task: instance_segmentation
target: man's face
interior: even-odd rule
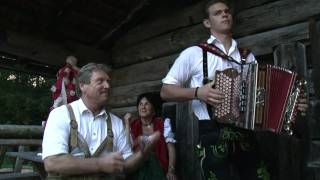
[[[208,15],[209,17],[203,21],[203,23],[205,27],[210,29],[211,33],[218,33],[223,34],[230,33],[231,31],[232,26],[233,22],[232,17],[230,13],[229,9],[226,4],[222,3],[219,2],[212,5],[208,8]]]
[[[89,84],[80,84],[81,92],[82,90],[82,95],[87,99],[95,103],[97,103],[97,105],[105,105],[106,101],[107,103],[109,88],[110,90],[110,85],[109,83],[111,79],[110,79],[109,75],[102,71],[94,71],[92,74]]]

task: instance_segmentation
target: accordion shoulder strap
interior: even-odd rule
[[[237,64],[242,65],[246,63],[246,60],[248,56],[251,52],[249,49],[243,48],[239,48],[239,50],[241,58],[241,63],[238,62],[231,57],[226,54],[216,46],[213,44],[203,43],[201,43],[198,45],[201,49],[202,47],[203,55],[203,84],[205,84],[209,82],[208,75],[207,55],[207,51],[208,52],[212,53],[226,60],[231,61]]]

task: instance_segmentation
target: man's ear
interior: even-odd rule
[[[82,93],[84,91],[85,85],[84,83],[79,83],[79,88],[81,91]]]
[[[203,24],[206,28],[210,28],[211,26],[209,19],[205,19],[203,20]]]

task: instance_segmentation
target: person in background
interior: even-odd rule
[[[127,113],[124,118],[126,123],[130,122],[130,130],[132,142],[132,146],[134,151],[140,151],[140,149],[144,147],[144,142],[150,135],[156,131],[160,132],[161,136],[152,153],[148,154],[147,159],[139,170],[133,174],[133,178],[129,179],[142,180],[161,180],[165,179],[172,180],[176,180],[177,178],[175,171],[176,159],[176,153],[175,146],[176,140],[174,139],[174,135],[172,131],[170,119],[168,118],[163,119],[159,116],[161,107],[161,102],[160,95],[156,93],[145,93],[140,95],[137,99],[138,118],[134,118],[130,113]]]
[[[144,142],[144,147],[134,153],[133,154],[129,143],[126,137],[123,125],[122,120],[107,111],[105,106],[109,97],[110,83],[110,68],[102,64],[90,63],[81,68],[79,72],[79,85],[81,92],[81,98],[69,104],[55,108],[50,113],[44,133],[42,145],[42,158],[44,163],[45,169],[48,173],[48,179],[88,179],[92,180],[105,179],[114,179],[116,174],[130,172],[138,168],[160,137],[160,132],[154,131]]]
[[[66,63],[63,67],[59,69],[56,75],[57,78],[55,84],[51,87],[53,102],[53,106],[52,104],[51,110],[60,106],[63,105],[70,103],[78,99],[80,99],[79,98],[76,93],[77,83],[77,76],[79,72],[79,68],[77,66],[77,58],[73,56],[68,56],[66,59]]]

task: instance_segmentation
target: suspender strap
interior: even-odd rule
[[[202,49],[203,55],[203,84],[207,84],[209,81],[208,76],[208,72],[207,57],[207,51],[204,49]]]
[[[100,145],[93,155],[93,157],[98,157],[105,148],[108,152],[112,152],[113,150],[113,139],[114,137],[112,129],[112,122],[111,117],[109,112],[107,112],[107,116],[106,120],[107,126],[107,136],[104,140]]]
[[[70,122],[70,147],[72,148],[76,148],[78,143],[78,124],[77,124],[73,110],[70,104],[68,104],[66,105],[69,112]]]

